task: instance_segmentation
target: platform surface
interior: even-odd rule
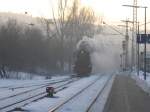
[[[135,81],[128,76],[121,75],[117,75],[115,79],[108,99],[104,109],[104,112],[150,112],[150,96],[146,93],[139,87],[137,86]]]

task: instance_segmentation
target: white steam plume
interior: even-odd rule
[[[78,49],[85,47],[84,48],[88,49],[91,55],[91,59],[93,67],[93,71],[94,73],[99,72],[108,72],[118,70],[120,66],[120,59],[121,47],[121,43],[122,39],[119,40],[118,38],[114,38],[111,36],[102,35],[98,35],[93,38],[83,37],[83,39],[78,43],[77,48]]]

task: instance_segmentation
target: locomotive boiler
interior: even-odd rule
[[[88,76],[92,71],[92,67],[90,53],[87,49],[81,48],[82,49],[78,49],[75,54],[74,69],[73,67],[74,72],[78,75],[76,76],[82,76],[80,77],[84,76]]]

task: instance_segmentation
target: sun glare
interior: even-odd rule
[[[0,12],[7,12],[20,13],[29,12],[27,13],[33,16],[49,16],[49,13],[48,13],[50,9],[50,7],[49,0],[0,0]]]
[[[42,17],[40,16],[48,17],[52,17],[51,10],[52,12],[52,7],[55,7],[56,3],[57,0],[0,0],[0,12],[9,12],[20,13],[29,12],[27,13],[33,16],[37,16]],[[124,4],[132,4],[133,1],[131,0],[125,0],[127,1],[121,0],[80,0],[81,4],[81,6],[88,6],[92,8],[98,16],[103,16],[105,19],[110,20],[120,21],[120,19],[123,19],[128,18],[132,19],[132,10],[131,8],[127,8],[122,6]]]
[[[104,16],[106,18],[110,18],[110,17],[114,19],[117,18],[119,18],[120,14],[121,16],[120,10],[118,10],[121,6],[122,5],[118,2],[117,2],[118,0],[113,1],[115,0],[80,0],[83,2],[81,2],[83,5],[91,7],[95,12],[95,13],[101,15],[99,16]]]

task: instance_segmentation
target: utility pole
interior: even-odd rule
[[[135,43],[136,45],[135,36],[137,33],[137,7],[138,9],[137,4],[137,0],[133,0],[133,5],[124,5],[122,6],[133,7],[133,26],[132,39],[132,43],[131,56],[131,64],[132,62],[131,67],[131,71],[133,71],[133,67],[135,66],[136,62],[136,54],[135,56],[136,52],[135,48],[136,50]]]
[[[120,66],[122,72],[123,70],[123,54],[124,53],[120,54],[120,59],[121,63]]]
[[[128,62],[128,47],[129,45],[128,46],[129,42],[128,27],[128,22],[130,21],[125,21],[126,23],[126,33],[125,37],[126,45],[126,52],[125,56],[126,54],[125,59],[126,63],[125,61],[126,70],[127,69],[129,65]]]
[[[136,14],[137,12],[137,8],[144,8],[145,10],[145,35],[147,34],[146,29],[146,11],[147,7],[145,6],[137,6],[137,5],[136,1],[137,3],[137,0],[134,0],[136,4],[135,4],[133,5],[124,5],[122,6],[133,7],[133,11],[134,12],[134,8],[136,8]],[[145,36],[144,51],[144,78],[146,81],[146,46],[147,36]],[[133,13],[133,23],[134,21],[135,23],[134,13]],[[134,23],[133,24],[133,30],[134,30]],[[137,20],[136,23],[137,25]],[[136,27],[136,29],[137,29],[137,28]],[[133,31],[133,32],[134,32],[134,31]]]
[[[125,38],[125,69],[127,70],[129,67],[129,61],[127,60],[129,60],[128,56],[129,56],[128,52],[129,44],[129,40],[128,29],[129,25],[127,24],[132,23],[131,21],[127,20],[122,20],[122,22],[125,22],[126,31]]]
[[[132,62],[131,67],[131,71],[133,71],[134,66],[135,68],[136,60],[136,49],[135,45],[136,43],[135,39],[137,32],[137,7],[138,9],[137,4],[137,0],[133,0],[133,5],[124,5],[122,6],[133,7],[133,20],[132,25],[133,23],[133,27],[132,31],[133,29],[132,34],[132,43],[131,56],[131,64]]]
[[[144,78],[146,81],[146,64],[147,66],[146,61],[146,40],[147,40],[146,38],[144,45]],[[147,32],[146,31],[146,11],[147,7],[144,7],[145,11],[145,36]]]
[[[133,32],[132,36],[133,34],[132,39],[132,65],[133,67],[137,67],[136,63],[137,65],[137,54],[136,56],[137,51],[136,53],[137,49],[136,37],[137,33],[137,0],[134,0],[133,2],[133,6],[136,6],[134,7],[133,8]]]
[[[139,76],[140,65],[139,56],[139,50],[140,52],[139,47],[139,43],[137,43],[137,75]],[[139,37],[139,21],[138,24],[138,34],[137,34]]]

